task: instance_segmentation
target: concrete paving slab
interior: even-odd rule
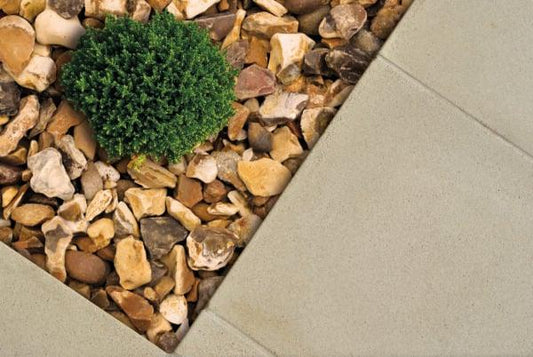
[[[2,321],[0,325],[0,356],[38,356],[42,357],[77,356],[165,356],[166,354],[139,335],[64,285],[5,245],[0,242],[0,286],[2,290],[0,305],[0,314]]]
[[[448,99],[495,131],[527,152],[533,155],[533,102],[532,98],[533,68],[533,32],[531,28],[531,15],[533,11],[533,0],[512,0],[503,2],[494,0],[472,0],[468,1],[444,0],[440,1],[416,0],[406,16],[385,45],[381,54],[399,66],[407,72]]]
[[[308,158],[210,303],[209,309],[279,356],[406,355],[531,355],[533,351],[533,241],[530,236],[533,231],[533,160],[445,100],[436,95],[384,60],[379,59],[373,63],[352,95]]]
[[[208,311],[202,312],[194,323],[194,329],[189,333],[178,347],[176,354],[189,357],[210,357],[229,356],[236,357],[240,356],[247,357],[254,356],[269,357],[274,355],[256,343],[219,317]]]

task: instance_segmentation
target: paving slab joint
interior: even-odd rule
[[[456,108],[466,115],[466,116],[480,125],[494,135],[518,151],[521,155],[525,156],[528,161],[533,164],[533,156],[521,147],[509,140],[493,129],[487,125],[473,114],[461,107],[435,89],[429,86],[405,70],[400,66],[379,52],[378,57],[397,70],[414,81],[434,95],[440,98]]]

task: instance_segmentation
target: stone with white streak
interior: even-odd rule
[[[247,32],[252,35],[263,37],[270,38],[277,33],[297,33],[299,24],[297,19],[291,16],[278,17],[268,12],[259,12],[247,16],[243,22],[242,27]]]
[[[166,189],[152,189],[130,188],[125,193],[125,200],[130,206],[137,220],[145,217],[162,215],[165,211],[165,205]]]
[[[173,173],[161,166],[148,159],[145,159],[140,162],[135,158],[129,162],[127,168],[128,174],[134,179],[136,183],[146,188],[164,188],[162,187],[174,188],[177,182],[177,178]]]
[[[73,17],[69,19],[65,19],[54,11],[49,9],[47,9],[38,15],[34,23],[37,41],[41,44],[48,45],[60,45],[72,49],[76,48],[80,38],[85,32],[84,28],[77,17]]]
[[[188,311],[187,301],[183,295],[170,294],[161,302],[160,307],[160,312],[166,320],[174,324],[180,324],[187,319],[187,315]]]
[[[205,183],[209,183],[214,181],[217,177],[218,172],[216,160],[211,156],[207,154],[197,154],[189,163],[187,168],[186,175],[187,177],[194,178],[198,179]]]
[[[270,42],[271,44],[271,51],[270,60],[268,66],[269,70],[276,74],[282,83],[289,84],[298,78],[301,74],[301,70],[304,57],[315,45],[315,41],[314,41],[306,35],[302,33],[290,34],[283,34],[281,33],[273,35]]]
[[[104,212],[111,202],[113,197],[111,190],[102,190],[98,192],[90,202],[87,208],[86,213],[86,217],[87,221],[91,221],[97,216]]]
[[[117,182],[120,178],[120,173],[112,166],[101,161],[95,162],[95,166],[103,181],[108,181]]]
[[[30,181],[31,188],[34,192],[41,193],[49,197],[56,197],[66,200],[72,199],[75,190],[65,169],[62,163],[61,155],[55,148],[47,148],[28,158],[28,167],[32,173],[32,177]]]
[[[56,143],[58,148],[63,154],[63,162],[70,178],[72,180],[79,178],[87,167],[87,161],[84,155],[76,146],[74,142],[74,138],[70,135],[65,135]]]
[[[309,101],[309,97],[307,94],[295,93],[282,91],[278,91],[273,94],[266,97],[259,110],[259,115],[262,122],[267,126],[282,124],[297,119]]]
[[[214,271],[226,266],[233,255],[235,247],[235,242],[239,239],[234,233],[224,228],[208,227],[200,226],[190,233],[186,241],[189,254],[188,264],[192,270],[199,270]]]
[[[39,101],[36,95],[31,95],[22,99],[19,106],[19,112],[6,126],[4,130],[0,134],[0,157],[5,156],[16,149],[19,142],[28,130],[32,129],[37,123],[39,118]]]

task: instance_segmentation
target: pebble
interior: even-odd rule
[[[42,92],[46,90],[56,79],[56,72],[57,72],[55,63],[51,58],[34,54],[31,58],[27,66],[23,69],[21,73],[13,76],[14,79],[20,86]]]
[[[210,276],[212,277],[205,278],[201,280],[198,286],[198,298],[196,306],[194,311],[192,315],[194,319],[199,313],[202,310],[206,307],[208,302],[211,298],[220,284],[222,283],[223,277],[221,276]]]
[[[52,98],[49,98],[41,102],[39,112],[39,118],[37,123],[31,130],[28,136],[31,138],[33,138],[39,134],[40,134],[45,130],[53,115],[57,108],[56,107]]]
[[[295,17],[289,16],[278,17],[268,12],[258,12],[247,16],[242,23],[242,28],[249,34],[262,37],[270,38],[277,33],[297,33],[299,24]]]
[[[149,262],[148,262],[143,242],[131,236],[119,241],[116,245],[116,252],[114,260],[114,265],[117,273],[120,279],[120,285],[124,288],[129,290],[137,288],[150,282],[152,278],[152,274]]]
[[[141,332],[145,332],[150,326],[154,313],[154,309],[148,301],[142,297],[136,294],[116,286],[106,286],[106,291],[112,299],[125,313],[135,328]]]
[[[276,16],[281,17],[287,13],[288,11],[283,5],[278,2],[274,0],[253,0],[259,7],[270,12],[271,13]]]
[[[218,173],[218,178],[223,181],[231,184],[240,190],[244,190],[245,186],[238,174],[237,169],[237,165],[241,160],[240,155],[233,151],[222,151],[214,152],[212,155],[215,159],[217,163]]]
[[[232,29],[236,19],[236,14],[231,12],[218,13],[218,14],[199,17],[194,20],[199,26],[208,30],[210,37],[213,41],[220,41],[224,39],[229,33]]]
[[[212,271],[217,270],[225,266],[229,262],[234,252],[235,242],[239,239],[234,233],[224,228],[219,228],[199,226],[189,234],[186,242],[189,254],[188,264],[191,269],[196,270],[201,270]]]
[[[310,75],[330,75],[334,72],[328,67],[325,59],[329,52],[329,50],[325,48],[318,48],[310,51],[305,55],[303,63],[303,73]]]
[[[0,157],[5,156],[17,148],[19,141],[25,136],[26,132],[35,126],[37,123],[39,115],[39,102],[37,96],[31,95],[24,98],[20,101],[20,106],[17,115],[7,124],[5,128],[0,134]]]
[[[343,104],[348,97],[352,90],[353,90],[354,86],[347,83],[340,79],[337,80],[329,86],[326,96],[325,106],[330,107],[337,107]]]
[[[71,135],[64,135],[56,144],[58,149],[62,152],[63,156],[63,162],[69,176],[72,181],[80,177],[85,169],[87,168],[87,160],[82,152],[76,147],[74,139]]]
[[[90,222],[97,216],[104,212],[111,203],[113,196],[111,190],[99,190],[95,195],[88,205],[86,212],[86,220]]]
[[[211,203],[215,203],[223,200],[227,193],[228,192],[224,184],[220,180],[216,180],[211,183],[206,185],[205,185],[203,193],[204,201]]]
[[[248,142],[255,152],[261,153],[268,152],[272,149],[272,134],[264,128],[261,124],[257,123],[250,123],[248,127]]]
[[[155,10],[159,12],[163,11],[165,7],[167,7],[172,0],[147,0],[149,5]]]
[[[302,114],[300,123],[302,131],[303,136],[309,148],[313,148],[319,138],[324,132],[330,122],[336,114],[336,109],[327,107],[323,107],[321,108],[313,108],[304,110]]]
[[[161,302],[160,307],[160,312],[166,320],[174,324],[181,324],[187,317],[188,309],[186,300],[184,296],[180,295],[170,294]]]
[[[240,209],[236,206],[232,204],[223,202],[216,202],[218,203],[214,203],[208,207],[207,212],[212,215],[219,216],[232,216],[236,214],[239,210]]]
[[[132,19],[132,20],[144,23],[148,22],[152,8],[150,6],[145,0],[136,0],[135,3],[130,10],[130,15]]]
[[[202,191],[202,187],[201,183],[195,180],[184,175],[180,175],[179,180],[176,198],[183,204],[187,207],[191,208],[203,199]]]
[[[330,13],[335,25],[336,30],[344,39],[349,40],[363,27],[367,19],[367,14],[365,8],[358,3],[352,3],[350,4],[343,4],[333,7]]]
[[[208,8],[217,3],[221,0],[176,0],[178,9],[182,11],[186,18],[187,19],[191,19],[205,12]]]
[[[196,154],[193,159],[189,162],[186,173],[186,176],[190,178],[195,178],[205,183],[209,183],[214,181],[216,179],[218,172],[216,161],[213,157],[207,154]]]
[[[365,52],[353,46],[346,46],[344,47],[339,47],[334,49],[329,52],[325,59],[328,66],[337,73],[340,78],[346,82],[354,85],[359,79],[368,66],[372,58]]]
[[[87,201],[84,195],[80,194],[75,194],[73,198],[69,201],[65,201],[58,209],[57,214],[66,220],[75,222],[83,219],[85,213],[87,208]]]
[[[156,343],[164,332],[172,331],[172,327],[168,321],[159,313],[154,313],[151,320],[150,325],[146,331],[146,334],[148,338],[152,343]]]
[[[96,146],[97,146],[93,130],[86,119],[82,123],[74,127],[74,131],[73,135],[74,139],[75,147],[79,149],[84,154],[86,158],[90,160],[94,160],[96,152]]]
[[[241,36],[241,30],[242,24],[246,15],[246,11],[241,9],[240,9],[236,11],[236,17],[232,28],[228,34],[225,38],[221,46],[221,49],[226,49],[231,45],[239,40]]]
[[[274,73],[283,84],[288,84],[300,77],[302,64],[305,55],[314,47],[315,43],[313,40],[303,33],[289,34],[282,34],[278,33],[271,37],[271,49],[270,60],[267,68]]]
[[[22,0],[20,3],[19,15],[25,18],[28,22],[33,22],[34,18],[40,13],[45,10],[46,4],[46,0]]]
[[[273,72],[267,69],[254,64],[241,71],[237,79],[235,87],[235,93],[238,99],[241,100],[258,97],[274,93],[276,86],[276,78]]]
[[[87,167],[86,171],[82,173],[81,182],[82,190],[87,200],[92,200],[96,194],[103,189],[103,182],[101,176],[100,176],[96,167],[92,161],[89,161]]]
[[[127,172],[135,181],[138,184],[145,188],[162,188],[166,187],[171,188],[175,188],[177,181],[177,177],[170,171],[148,159],[144,159],[139,163],[138,159],[134,158],[127,164]]]
[[[308,35],[317,36],[319,35],[319,26],[321,22],[329,13],[332,8],[328,5],[324,5],[309,13],[298,16],[299,26],[299,31]]]
[[[175,245],[170,253],[162,259],[163,263],[167,266],[170,277],[174,279],[174,293],[177,295],[184,295],[191,290],[195,282],[194,274],[187,264],[187,258],[184,247],[181,245]]]
[[[239,40],[234,42],[226,48],[226,58],[228,62],[232,66],[237,69],[242,69],[246,60],[246,57],[249,51],[250,46],[249,41],[245,40]]]
[[[372,32],[379,38],[385,40],[389,36],[401,17],[409,7],[413,0],[386,0],[384,6],[378,11],[376,15],[372,21],[370,28]]]
[[[113,213],[113,220],[115,229],[115,233],[118,238],[123,237],[131,235],[138,238],[140,235],[139,227],[136,219],[126,203],[122,202],[119,202],[116,209]]]
[[[60,104],[50,122],[46,128],[46,131],[53,135],[55,139],[60,139],[72,127],[81,124],[85,120],[86,120],[83,114],[74,110],[72,106],[64,99]]]
[[[272,196],[280,194],[284,190],[291,178],[291,173],[287,168],[277,161],[267,158],[263,158],[258,160],[246,162],[242,161],[238,163],[238,172],[240,177],[246,185],[246,186],[251,193],[257,196]]]
[[[162,333],[157,342],[157,346],[167,353],[171,353],[174,352],[178,345],[180,341],[179,337],[176,335],[178,334],[171,331],[167,331],[167,332]],[[182,324],[178,330],[178,332],[182,325],[183,327],[183,321]],[[187,319],[183,320],[187,322]]]
[[[287,9],[292,13],[297,14],[304,14],[309,13],[314,11],[321,6],[328,4],[331,0],[285,0],[284,4]]]
[[[87,235],[90,237],[93,244],[89,249],[91,253],[109,246],[110,243],[115,234],[114,228],[114,224],[112,220],[108,218],[102,218],[89,225],[87,229]]]
[[[34,192],[41,193],[49,197],[57,197],[64,200],[68,200],[72,198],[75,190],[63,165],[61,159],[61,155],[55,148],[47,148],[32,156],[28,160],[28,167],[32,173],[32,177],[30,181],[31,188]]]
[[[101,161],[97,161],[96,163],[95,161],[95,166],[99,174],[104,182],[108,181],[113,182],[117,182],[120,178],[120,174],[118,170],[109,164],[105,163]]]
[[[39,14],[35,20],[34,26],[35,26],[36,39],[40,44],[49,45],[58,45],[73,49],[77,47],[78,42],[80,38],[85,32],[84,28],[77,17],[66,19],[54,11],[49,9],[47,9]]]
[[[245,106],[239,103],[235,102],[232,104],[235,114],[229,119],[228,126],[228,138],[231,140],[237,140],[241,131],[246,123],[250,113],[250,110]]]
[[[282,124],[295,119],[298,118],[301,113],[306,106],[309,100],[309,96],[307,94],[295,93],[282,91],[278,91],[266,97],[259,110],[259,115],[263,123],[268,126]]]
[[[44,222],[53,218],[55,214],[54,210],[50,206],[41,204],[34,204],[30,203],[28,204],[24,204],[14,209],[11,214],[11,219],[20,224],[27,226],[36,226],[41,224]]]
[[[178,221],[170,217],[154,217],[150,218],[144,218],[140,220],[140,230],[143,241],[149,252],[152,259],[159,259],[163,256],[169,253],[173,246],[177,243],[186,239],[188,232]]]
[[[258,216],[254,214],[249,214],[238,219],[231,223],[228,227],[228,229],[237,235],[239,239],[237,240],[236,245],[238,247],[243,247],[247,245],[251,239],[254,234],[262,223],[262,219]]]
[[[14,74],[19,74],[26,66],[29,62],[31,56],[34,49],[35,41],[35,32],[30,23],[20,16],[11,15],[0,18],[0,62],[2,62],[5,69]]]
[[[45,253],[47,257],[46,264],[47,269],[54,277],[63,282],[66,280],[67,274],[65,268],[65,256],[66,250],[72,239],[72,233],[61,217],[56,216],[42,225],[42,230],[45,237]]]
[[[84,0],[48,0],[48,6],[59,15],[65,19],[69,19],[76,16],[80,13],[84,6]]]
[[[243,217],[248,215],[251,214],[250,205],[249,207],[248,199],[242,195],[239,191],[235,190],[232,191],[227,194],[229,200],[233,205],[237,206],[239,214]]]
[[[303,150],[300,144],[297,135],[296,137],[286,125],[275,130],[273,134],[272,141],[272,149],[270,153],[271,158],[280,162],[282,162],[290,158],[297,157],[303,154]]]
[[[85,16],[102,20],[104,20],[107,14],[112,15],[118,16],[118,17],[127,15],[127,0],[85,0]]]
[[[170,197],[166,197],[166,205],[167,213],[172,217],[182,224],[188,231],[191,231],[198,226],[201,225],[201,220],[187,207],[179,201],[174,199]]]
[[[11,76],[9,76],[0,66],[0,116],[13,116],[17,114],[19,109],[20,97],[20,90],[16,83]]]
[[[137,220],[145,217],[162,215],[165,211],[165,205],[166,189],[152,189],[130,188],[125,193],[125,200],[130,206],[133,213]]]
[[[68,276],[84,283],[99,285],[104,283],[110,270],[108,264],[98,256],[80,251],[67,251],[65,257],[65,266]]]

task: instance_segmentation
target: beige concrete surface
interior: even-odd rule
[[[470,0],[466,1],[448,0],[416,0],[404,19],[381,51],[382,55],[431,88],[445,97],[495,131],[527,152],[533,155],[533,34],[532,27],[533,1],[529,0]]]
[[[279,356],[454,355],[531,355],[533,351],[533,218],[533,160],[456,108],[380,58],[373,64],[296,176],[210,303],[211,310]]]

